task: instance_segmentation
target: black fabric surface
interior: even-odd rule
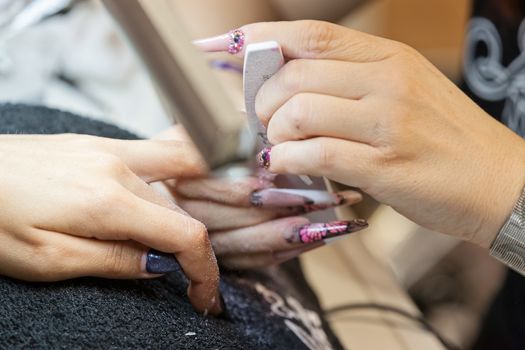
[[[221,286],[227,312],[222,318],[200,315],[193,310],[185,295],[187,283],[181,271],[153,280],[112,280],[84,278],[54,283],[28,283],[0,276],[0,349],[32,348],[72,349],[85,348],[122,349],[140,348],[151,349],[167,348],[180,349],[307,349],[342,348],[325,322],[319,316],[321,311],[315,296],[304,279],[298,261],[293,261],[280,268],[271,268],[263,271],[240,273],[223,271]],[[27,134],[79,133],[125,139],[136,139],[135,135],[110,125],[43,107],[16,105],[0,105],[0,133]]]

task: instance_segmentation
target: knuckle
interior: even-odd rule
[[[66,134],[65,137],[66,137],[65,141],[69,144],[77,149],[84,150],[89,150],[95,152],[99,152],[102,150],[101,147],[100,142],[98,142],[98,138],[92,136],[86,135],[70,134]]]
[[[303,45],[307,53],[314,55],[322,54],[328,51],[334,39],[335,35],[334,25],[332,24],[320,21],[306,21],[306,27],[304,31]]]
[[[118,157],[110,154],[106,154],[102,156],[100,154],[97,158],[97,163],[100,169],[106,173],[119,178],[129,174],[129,169],[125,163]]]
[[[328,143],[324,142],[318,142],[316,149],[317,150],[316,155],[316,165],[325,172],[330,172],[334,167],[336,160],[337,156],[334,151],[334,150]]]
[[[105,272],[112,276],[118,276],[125,275],[129,269],[130,263],[130,255],[128,251],[124,245],[117,243],[112,243],[107,249],[102,262]]]
[[[404,107],[412,105],[416,102],[420,95],[421,86],[417,78],[414,78],[410,68],[405,65],[407,64],[400,64],[394,67],[390,67],[389,73],[385,74],[386,79],[382,79],[383,83],[381,87],[382,93],[385,96],[389,106],[387,114],[391,117],[402,116],[402,114]]]
[[[386,146],[382,146],[374,157],[373,159],[374,163],[378,165],[378,168],[383,168],[383,169],[389,166],[390,164],[395,163],[398,158],[397,152],[394,147],[388,145]]]
[[[264,124],[267,124],[270,119],[270,115],[267,111],[265,104],[265,99],[262,87],[261,89],[258,93],[255,102],[255,113]]]
[[[90,217],[99,223],[107,217],[114,208],[123,208],[126,201],[125,191],[115,184],[109,184],[107,185],[100,185],[95,188],[92,188],[84,201],[84,210]]]
[[[282,87],[285,91],[294,92],[300,91],[303,85],[304,79],[306,76],[305,65],[303,60],[299,59],[295,59],[290,61],[285,65],[281,74],[280,75],[280,80]]]
[[[67,264],[63,249],[54,245],[43,242],[42,243],[32,246],[31,251],[32,260],[33,264],[31,274],[34,281],[54,281],[66,271],[69,264]]]
[[[306,94],[297,94],[292,97],[288,102],[287,112],[287,116],[290,124],[293,129],[297,131],[304,131],[305,127],[310,119],[312,113],[311,102]]]
[[[420,57],[420,53],[415,49],[409,45],[408,45],[404,43],[395,41],[394,44],[395,50],[397,54],[405,57],[406,58],[415,58]]]
[[[194,248],[201,250],[201,249],[205,249],[212,245],[209,241],[208,232],[204,224],[196,220],[188,220],[188,232],[191,232],[190,239],[190,245]]]
[[[404,106],[397,104],[390,107],[382,119],[380,129],[381,127],[380,138],[383,145],[389,147],[394,147],[399,143],[401,139],[408,135],[409,131],[408,129],[411,122],[410,119],[411,115],[409,110]]]
[[[420,79],[418,79],[415,72],[419,71],[420,60],[414,57],[419,54],[415,50],[405,45],[408,49],[403,49],[404,52],[410,50],[414,53],[405,53],[395,56],[390,59],[388,64],[384,66],[383,75],[389,78],[384,80],[384,88],[395,98],[400,101],[419,95],[421,87],[419,83]]]

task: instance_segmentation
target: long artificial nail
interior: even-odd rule
[[[231,54],[236,54],[242,51],[245,41],[245,36],[243,31],[239,29],[235,29],[226,34],[204,39],[194,41],[193,43],[199,48],[204,51],[209,52],[215,52],[220,51],[227,52]]]
[[[267,169],[270,167],[270,160],[271,152],[271,148],[264,148],[257,156],[257,162],[258,166],[262,168]]]
[[[283,189],[269,188],[256,191],[251,194],[250,201],[252,205],[265,208],[270,207],[288,207],[299,206],[304,207],[305,211],[310,212],[308,211],[320,210],[344,204],[345,198],[341,195],[325,191],[315,190],[291,189]]]
[[[336,221],[328,223],[311,223],[294,228],[291,233],[285,233],[286,240],[290,243],[303,243],[307,244],[322,241],[331,238],[344,235],[362,230],[368,226],[367,221],[362,219],[356,219],[349,221]]]
[[[150,249],[147,254],[146,261],[146,272],[154,274],[161,274],[176,271],[180,269],[180,265],[173,254],[161,252],[153,249]]]

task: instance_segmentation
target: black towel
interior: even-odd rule
[[[222,318],[201,315],[194,311],[185,294],[187,283],[181,271],[153,280],[115,280],[84,278],[54,283],[28,283],[0,276],[0,349],[32,348],[73,349],[88,348],[115,349],[145,348],[204,349],[340,349],[341,346],[323,318],[317,299],[305,280],[297,259],[283,266],[248,272],[222,271],[221,289],[227,312]],[[135,135],[111,125],[80,117],[67,112],[34,106],[6,104],[0,106],[0,133],[35,134],[77,133],[124,139],[137,139]]]

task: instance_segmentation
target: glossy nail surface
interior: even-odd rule
[[[235,29],[226,34],[221,35],[209,38],[202,39],[192,42],[200,49],[207,52],[217,52],[219,51],[228,52],[231,54],[236,54],[242,51],[245,43],[245,36],[243,31],[239,29]]]
[[[307,244],[322,241],[331,238],[348,234],[359,231],[369,226],[368,225],[367,221],[362,219],[355,219],[350,221],[336,221],[328,223],[312,223],[293,228],[293,231],[285,236],[286,240],[291,243],[303,243]]]
[[[161,252],[153,249],[150,249],[147,254],[146,261],[146,272],[154,274],[161,274],[176,271],[180,269],[180,265],[173,254]]]

